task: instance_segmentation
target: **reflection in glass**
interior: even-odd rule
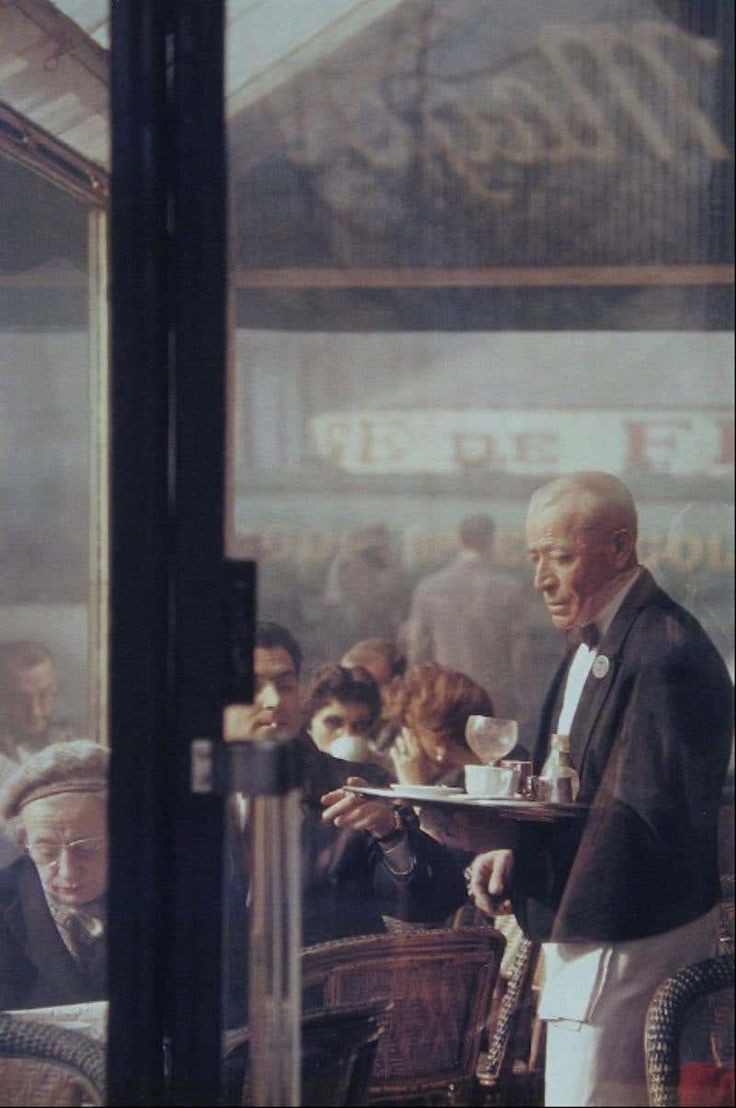
[[[0,778],[4,780],[21,763],[50,744],[96,731],[97,715],[88,700],[88,602],[93,565],[90,561],[90,361],[88,243],[88,207],[39,175],[6,157],[0,157],[0,174],[5,248],[0,279],[0,322],[4,359],[4,389],[0,420],[0,449],[6,490],[0,581]],[[2,861],[10,861],[17,851],[9,836],[0,839]]]
[[[228,554],[259,561],[259,616],[288,626],[302,645],[305,676],[350,656],[357,643],[383,643],[407,664],[431,661],[468,673],[489,694],[495,712],[519,721],[519,742],[530,748],[538,706],[565,648],[533,594],[523,531],[529,494],[548,479],[573,470],[603,470],[620,475],[632,492],[640,512],[640,557],[666,589],[700,619],[725,659],[733,658],[733,513],[729,474],[733,464],[731,228],[733,169],[727,126],[731,48],[724,6],[687,6],[622,0],[611,3],[517,3],[500,10],[460,0],[387,3],[360,17],[333,19],[322,5],[293,5],[309,24],[283,30],[279,56],[274,25],[259,21],[261,53],[246,49],[249,5],[231,3],[229,100],[232,296]],[[463,520],[483,516],[495,525],[492,544],[469,550],[460,536]],[[371,738],[383,752],[396,740],[395,729],[384,720]]]

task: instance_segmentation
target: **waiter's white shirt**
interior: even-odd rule
[[[656,970],[658,952],[663,949],[663,942],[670,951],[680,945],[688,948],[694,941],[696,946],[714,937],[718,918],[718,907],[705,916],[662,935],[608,945],[577,943],[543,943],[544,963],[544,982],[538,1013],[541,1019],[574,1021],[580,1023],[590,1022],[606,985],[613,956]],[[569,734],[584,686],[599,650],[583,643],[578,648],[568,671],[562,706],[556,728],[557,733]],[[638,567],[626,579],[619,590],[597,615],[594,621],[602,640],[625,598],[641,573]]]
[[[589,647],[583,642],[578,648],[569,668],[563,698],[563,702],[556,728],[557,733],[569,735],[572,722],[580,700],[584,686],[598,652],[598,647]],[[639,576],[640,570],[638,567],[626,577],[619,589],[593,620],[601,639],[603,639],[622,603]]]

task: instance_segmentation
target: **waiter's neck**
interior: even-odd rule
[[[580,626],[590,623],[595,623],[601,631],[605,631],[606,627],[601,627],[601,621],[605,621],[607,610],[614,600],[628,588],[638,574],[640,569],[639,564],[635,563],[607,581],[598,592],[593,595],[586,606],[585,617],[578,622]]]

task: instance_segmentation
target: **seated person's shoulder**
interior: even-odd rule
[[[304,792],[309,796],[318,797],[327,792],[341,787],[350,776],[358,776],[374,787],[387,786],[391,776],[381,767],[375,764],[349,761],[334,757],[318,749],[308,736],[301,736],[301,747],[303,756]]]
[[[375,787],[387,787],[391,780],[391,775],[382,767],[374,763],[346,763],[350,767],[350,775],[355,775],[363,777],[369,784]]]
[[[356,776],[361,778],[373,787],[387,787],[391,779],[389,773],[380,766],[374,763],[354,762],[325,755],[333,765],[332,771],[334,776],[335,787],[346,782],[348,777]]]
[[[0,869],[0,909],[4,909],[17,896],[19,883],[21,877],[26,868],[25,854],[10,864]]]

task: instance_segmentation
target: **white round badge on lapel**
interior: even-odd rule
[[[610,663],[608,657],[602,654],[598,654],[593,662],[592,671],[594,676],[599,679],[603,678],[608,674],[610,667]]]

